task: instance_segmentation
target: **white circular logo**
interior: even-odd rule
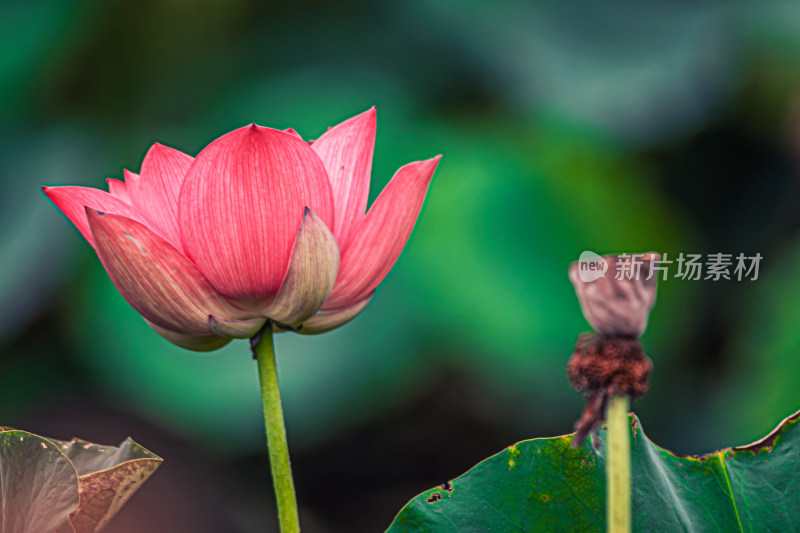
[[[580,254],[578,265],[578,275],[581,281],[588,283],[605,276],[605,274],[608,269],[608,263],[602,256],[590,251],[585,251]]]

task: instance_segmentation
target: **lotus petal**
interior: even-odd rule
[[[303,323],[301,328],[296,332],[302,334],[311,335],[324,333],[337,328],[347,323],[357,316],[367,306],[373,295],[369,294],[366,298],[348,307],[336,310],[318,313]]]
[[[297,218],[305,206],[311,206],[322,220],[330,226],[333,221],[333,201],[324,165],[309,146],[293,135],[272,129],[252,125],[231,132],[210,143],[197,157],[188,172],[179,198],[179,220],[182,241],[187,255],[220,293],[246,307],[259,310],[271,303],[281,286],[297,231]]]
[[[346,243],[352,232],[364,217],[367,205],[376,132],[376,108],[372,108],[331,128],[313,143],[312,147],[322,160],[325,165],[332,188],[335,213],[334,233],[339,243]]]
[[[325,302],[334,286],[338,271],[340,259],[339,247],[333,235],[321,219],[311,210],[306,208],[291,254],[287,271],[280,289],[274,301],[263,313],[281,324],[294,325],[299,324],[315,314]]]
[[[170,342],[180,347],[194,351],[206,352],[215,350],[225,346],[233,339],[229,337],[222,337],[215,335],[197,335],[175,332],[161,327],[145,319],[149,326],[158,334]]]
[[[112,280],[125,299],[147,320],[161,327],[174,332],[196,335],[209,335],[208,316],[212,314],[231,319],[251,318],[232,306],[219,295],[191,262],[164,239],[139,222],[120,215],[102,214],[92,209],[86,208],[98,255]]]
[[[267,319],[263,317],[259,317],[245,320],[228,320],[211,315],[209,318],[209,328],[214,334],[222,337],[243,338],[249,338],[256,334],[263,326]]]
[[[145,217],[123,199],[98,189],[76,186],[59,186],[57,187],[43,187],[43,191],[75,226],[89,243],[94,247],[94,242],[86,213],[87,206],[97,211],[119,214],[144,223]]]
[[[184,178],[194,159],[181,151],[156,143],[148,151],[143,161],[139,175],[126,172],[126,183],[131,203],[146,217],[150,227],[180,250],[180,234],[177,220],[178,208],[178,198]]]
[[[417,219],[440,156],[431,159],[408,164],[401,168],[378,197],[348,243],[343,248],[339,273],[333,292],[322,308],[325,310],[341,308],[363,299],[376,288],[389,272],[404,248]]]

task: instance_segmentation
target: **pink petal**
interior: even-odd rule
[[[280,324],[289,325],[298,325],[316,313],[330,295],[337,277],[340,260],[339,248],[335,238],[319,217],[311,209],[306,209],[291,254],[285,278],[275,299],[264,314]]]
[[[291,128],[288,128],[283,130],[284,132],[294,136],[299,139],[302,140],[303,140],[301,135],[295,130]]]
[[[324,333],[337,328],[347,323],[357,316],[367,305],[374,294],[369,294],[366,298],[348,307],[333,311],[318,313],[313,316],[304,322],[301,328],[297,332],[301,334],[311,335]]]
[[[85,208],[95,242],[97,253],[113,282],[123,296],[144,318],[160,327],[173,332],[194,335],[211,335],[208,323],[209,314],[232,319],[248,318],[229,304],[219,295],[190,261],[164,239],[139,222],[123,216],[108,213],[102,214],[90,208]]]
[[[139,175],[126,172],[126,182],[131,202],[146,218],[150,227],[181,250],[180,237],[177,219],[179,193],[185,176],[194,159],[190,156],[172,148],[155,142],[145,155]]]
[[[197,335],[174,332],[163,328],[145,319],[149,326],[157,333],[169,341],[176,345],[189,350],[205,352],[215,350],[224,346],[230,342],[233,338],[227,338],[214,335]]]
[[[127,189],[127,185],[125,182],[115,179],[111,178],[107,178],[106,180],[108,187],[108,193],[125,202],[130,204],[131,202],[129,193]]]
[[[372,162],[376,131],[376,108],[372,108],[337,125],[329,130],[313,143],[312,147],[322,160],[327,170],[333,193],[335,212],[334,234],[340,243],[346,243],[354,229],[363,218],[367,208]]]
[[[362,299],[374,290],[389,272],[404,248],[417,219],[434,172],[441,156],[432,159],[411,163],[399,169],[393,178],[375,201],[367,215],[344,247],[338,277],[333,292],[323,307],[324,311],[347,306]]]
[[[42,187],[45,193],[77,228],[90,244],[94,247],[94,242],[85,210],[87,206],[97,211],[119,214],[137,220],[143,221],[144,217],[136,209],[120,198],[101,190],[92,188],[75,186],[62,186],[60,187]]]
[[[330,227],[333,221],[333,207],[331,191],[323,164],[311,148],[294,136],[277,130],[251,125],[231,132],[214,141],[199,154],[187,175],[180,196],[179,220],[182,240],[187,254],[220,293],[253,309],[261,309],[271,302],[281,285],[298,227],[298,219],[306,206],[312,207],[320,218]]]

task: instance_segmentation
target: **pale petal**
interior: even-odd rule
[[[296,332],[301,328],[299,327],[290,326],[283,324],[279,324],[275,322],[271,322],[271,325],[273,333],[283,333],[292,331]]]
[[[324,333],[337,328],[347,323],[357,316],[367,306],[373,295],[369,294],[366,298],[348,307],[331,311],[318,313],[303,323],[301,328],[296,332],[302,334],[311,335]]]
[[[337,276],[340,259],[339,247],[333,235],[320,218],[311,209],[306,209],[293,248],[285,278],[273,303],[264,311],[265,315],[282,324],[293,325],[301,323],[316,313],[331,293]]]
[[[596,279],[592,276],[592,281],[585,281],[581,279],[578,262],[571,263],[569,270],[569,276],[575,288],[584,316],[594,330],[601,334],[610,335],[640,336],[645,330],[656,295],[657,274],[648,279],[650,272],[650,258],[659,259],[659,255],[653,252],[637,259],[642,261],[638,276],[634,271],[631,280],[626,275],[621,279],[616,279],[620,258],[616,255],[603,256],[608,265],[605,275]],[[629,259],[620,266],[627,269],[634,265]]]
[[[353,233],[350,240],[343,248],[339,273],[333,292],[322,308],[325,310],[339,308],[361,300],[374,290],[389,272],[401,253],[416,222],[434,172],[441,156],[427,160],[411,163],[401,168],[375,201],[366,217]]]
[[[131,202],[147,219],[150,227],[180,249],[180,236],[177,219],[178,211],[178,198],[184,178],[194,159],[189,155],[169,147],[156,143],[147,151],[138,176],[132,173],[126,173],[126,182]]]
[[[319,158],[309,146],[294,136],[277,130],[251,125],[224,135],[207,146],[197,157],[186,177],[180,196],[179,222],[185,251],[215,288],[227,297],[253,309],[262,309],[272,301],[281,285],[297,231],[297,218],[305,206],[311,206],[322,220],[330,226],[333,221],[333,206],[331,192],[324,166]]]
[[[120,198],[101,190],[92,188],[76,186],[60,186],[58,187],[42,187],[45,193],[76,227],[88,242],[94,246],[94,242],[86,213],[87,206],[97,211],[119,214],[143,222],[145,217],[125,201]]]
[[[223,337],[244,338],[249,338],[256,334],[263,326],[267,319],[263,317],[259,317],[245,320],[228,320],[211,315],[209,318],[209,328],[215,334]]]
[[[372,108],[331,128],[313,143],[312,147],[322,160],[325,165],[332,188],[335,210],[334,234],[340,243],[346,243],[352,232],[364,216],[367,206],[376,130],[376,109]]]
[[[251,318],[234,308],[219,295],[190,261],[164,239],[137,221],[115,214],[102,214],[95,210],[86,207],[89,223],[91,227],[97,253],[113,282],[125,299],[146,319],[163,328],[174,332],[196,335],[210,335],[208,319],[211,314],[231,319]]]
[[[233,339],[212,335],[196,335],[174,332],[163,328],[145,319],[149,326],[157,333],[169,341],[176,345],[186,349],[203,352],[216,350],[228,344]]]

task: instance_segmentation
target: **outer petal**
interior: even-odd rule
[[[213,288],[191,262],[164,239],[139,222],[119,215],[100,213],[87,207],[87,214],[94,238],[98,255],[112,280],[125,299],[146,319],[156,325],[172,332],[195,335],[211,335],[207,320],[211,314],[229,319],[249,318],[226,302]]]
[[[345,243],[366,212],[376,131],[376,111],[373,107],[367,111],[349,119],[330,129],[313,143],[312,147],[322,160],[327,170],[333,193],[335,212],[334,234],[340,243]]]
[[[149,226],[181,250],[177,217],[178,213],[178,198],[184,178],[194,159],[189,155],[156,142],[148,151],[142,163],[140,174],[126,173],[126,182],[131,202],[147,219]]]
[[[210,330],[215,334],[223,337],[244,338],[249,338],[256,334],[263,326],[267,319],[263,317],[254,318],[242,320],[228,320],[211,315],[208,320]]]
[[[333,235],[320,218],[310,209],[306,208],[293,248],[284,280],[274,301],[263,314],[282,324],[293,325],[300,324],[318,311],[330,294],[337,276],[340,260],[339,247]]]
[[[358,315],[364,309],[371,299],[374,294],[369,294],[366,298],[348,307],[328,312],[318,313],[303,323],[302,327],[296,332],[309,335],[324,333],[337,328],[347,323]]]
[[[605,276],[589,281],[583,281],[580,275],[578,262],[571,263],[569,270],[569,276],[575,288],[585,318],[598,333],[609,335],[628,335],[638,337],[644,332],[656,296],[657,274],[647,279],[650,274],[651,257],[656,261],[661,258],[657,253],[651,252],[638,257],[640,267],[636,269],[630,259],[620,266],[625,270],[631,272],[631,276],[623,276],[623,279],[616,279],[620,258],[615,255],[603,256],[609,265]]]
[[[308,205],[313,207],[321,219],[329,225],[333,222],[332,196],[324,166],[312,149],[295,136],[276,130],[251,125],[234,131],[214,141],[199,154],[186,177],[179,201],[179,222],[185,251],[216,289],[226,296],[254,309],[262,309],[274,298],[282,282],[297,230],[297,215]]]
[[[163,328],[145,319],[152,329],[167,340],[183,348],[195,351],[211,351],[222,347],[229,343],[232,339],[213,335],[196,335],[174,332]]]
[[[118,197],[97,189],[75,186],[64,186],[60,187],[42,187],[45,193],[77,228],[90,244],[95,246],[86,213],[87,206],[95,210],[122,215],[140,221],[144,220],[143,215],[130,205]]]
[[[363,299],[376,288],[392,268],[404,247],[417,219],[434,172],[441,156],[427,160],[411,163],[401,168],[375,201],[366,217],[354,232],[349,242],[344,246],[339,274],[332,294],[323,306],[324,310],[341,308]]]

